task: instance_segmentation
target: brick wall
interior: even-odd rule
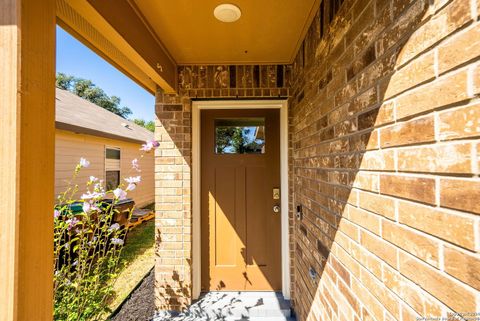
[[[156,122],[155,139],[160,142],[160,146],[155,152],[155,208],[156,212],[155,225],[156,230],[155,303],[158,310],[179,310],[190,303],[191,289],[191,184],[191,113],[189,100],[182,99],[175,95],[166,95],[158,88],[156,95]]]
[[[480,0],[344,0],[324,0],[292,66],[179,66],[179,96],[157,94],[157,137],[162,145],[156,155],[157,250],[156,277],[157,308],[165,310],[179,310],[191,301],[191,206],[190,201],[191,99],[290,97],[290,101],[291,209],[302,204],[303,220],[292,222],[292,298],[299,320],[333,319],[412,320],[420,316],[447,316],[449,312],[479,311],[480,269],[479,177],[480,133],[480,26],[478,19]]]
[[[288,89],[290,85],[292,65],[192,65],[190,66],[179,66],[178,76],[179,82],[179,95],[188,97],[194,99],[217,98],[244,98],[287,97],[289,93]]]
[[[161,143],[155,154],[156,231],[156,241],[155,288],[156,306],[158,310],[181,310],[191,302],[192,259],[191,244],[192,240],[191,187],[191,99],[214,98],[226,99],[239,98],[272,98],[287,97],[289,93],[288,89],[292,67],[284,65],[230,65],[206,66],[196,65],[192,66],[178,66],[179,95],[166,95],[159,89],[156,94],[156,125],[155,138]]]
[[[449,312],[480,312],[480,234],[480,181],[479,177],[480,143],[480,22],[480,0],[356,0],[323,0],[293,66],[290,104],[294,176],[294,205],[303,205],[303,219],[294,222],[294,305],[299,320],[413,320],[421,316],[447,316]]]

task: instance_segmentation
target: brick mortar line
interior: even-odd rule
[[[385,102],[404,96],[406,96],[409,91],[419,90],[424,86],[430,85],[435,82],[440,81],[444,78],[460,72],[464,69],[468,69],[469,65],[461,65],[453,68],[443,73],[439,76],[431,78],[422,82],[418,83],[391,97],[384,101]],[[354,95],[350,97],[348,101],[341,105],[336,107],[321,117],[326,117],[337,109],[341,108],[359,96],[377,85],[381,81],[376,81],[372,86],[368,87],[362,91],[358,92]],[[426,55],[429,54],[437,49],[435,46],[432,50],[428,50],[421,53],[400,68],[395,71],[397,72],[403,69],[412,63]],[[348,82],[345,83],[343,88],[338,90],[339,91],[348,86]],[[318,92],[315,97],[321,96]],[[305,115],[303,119],[308,118],[308,115]],[[469,32],[471,28],[464,31]],[[375,61],[379,61],[378,57]],[[365,109],[360,112],[367,111]],[[474,61],[475,61],[479,58],[477,57]],[[388,77],[386,76],[381,79]],[[450,34],[447,38],[451,36]],[[315,111],[313,109],[312,113]],[[438,64],[438,61],[435,63]],[[437,57],[438,53],[436,53]]]
[[[363,282],[359,279],[352,273],[350,271],[343,263],[340,259],[334,256],[337,261],[349,272],[350,278],[354,278],[358,283],[359,287],[364,289],[368,292],[371,297],[373,297],[377,304],[381,306],[385,312],[390,313],[383,303],[367,286],[365,286]],[[392,294],[396,295],[391,289],[384,285],[383,281],[378,279],[369,269],[365,267],[347,252],[346,252],[349,256],[359,264],[359,266],[372,276],[383,285],[383,289],[386,290]],[[351,294],[355,297],[358,303],[360,303],[362,308],[366,308],[370,313],[371,316],[376,319],[373,315],[370,310],[365,304],[354,292],[351,287],[345,284],[345,286],[349,289]],[[332,270],[336,275],[337,279],[337,283],[340,282],[344,283],[342,278],[341,278],[336,270],[332,266]],[[397,300],[398,306],[400,306],[400,302],[405,302],[401,298]],[[363,270],[360,270],[360,276]],[[338,289],[338,285],[334,288]],[[343,297],[345,296],[340,293]],[[382,260],[379,261],[383,262]]]

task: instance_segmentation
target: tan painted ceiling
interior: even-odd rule
[[[238,64],[247,63],[291,63],[318,6],[318,0],[235,0],[234,2],[213,0],[133,0],[140,13],[173,57],[178,64],[205,64],[234,63]],[[214,8],[220,3],[233,3],[240,7],[243,16],[235,23],[224,23],[217,20],[213,15]]]

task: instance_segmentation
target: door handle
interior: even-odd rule
[[[275,213],[279,213],[280,211],[280,206],[278,205],[274,205],[273,208],[273,212]]]

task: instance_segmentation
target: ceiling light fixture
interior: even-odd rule
[[[238,20],[241,16],[241,12],[240,8],[232,4],[219,4],[214,10],[214,16],[219,20],[223,22],[234,22]]]

